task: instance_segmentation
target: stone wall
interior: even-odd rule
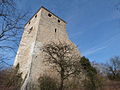
[[[41,13],[41,11],[40,11],[36,14],[38,14],[36,18],[34,17],[28,22],[24,28],[24,33],[23,33],[21,41],[19,47],[16,57],[14,63],[14,68],[19,62],[19,66],[20,70],[19,71],[23,73],[22,76],[23,79],[28,72],[30,67],[31,60],[32,62],[32,57],[34,48],[37,35],[39,21]]]
[[[14,64],[15,67],[19,62],[20,70],[19,68],[19,72],[22,72],[22,78],[24,79],[24,83],[22,87],[22,90],[25,90],[25,87],[29,84],[27,83],[33,82],[37,82],[37,81],[40,76],[40,75],[44,75],[46,73],[51,73],[51,72],[55,73],[50,69],[51,68],[43,63],[44,57],[42,53],[42,52],[41,48],[46,44],[52,42],[59,42],[59,41],[64,43],[72,44],[75,48],[76,46],[68,39],[68,35],[66,31],[66,22],[61,19],[46,9],[42,7],[29,21],[25,26],[25,28],[20,44],[16,57]],[[77,50],[77,47],[76,50],[79,53]]]

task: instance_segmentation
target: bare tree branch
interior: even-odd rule
[[[27,13],[23,13],[19,12],[20,11],[16,8],[16,4],[15,0],[0,0],[0,52],[1,50],[0,55],[4,52],[8,53],[5,51],[11,50],[8,52],[13,51],[11,52],[16,52],[16,47],[17,49],[18,45],[22,32],[24,25],[23,27],[23,23],[26,17]]]
[[[114,56],[116,57],[111,58],[109,62],[106,66],[106,71],[109,79],[114,80],[120,80],[120,57],[118,56]]]
[[[57,43],[51,42],[53,43],[48,44],[43,47],[43,52],[45,56],[45,58],[44,62],[49,64],[53,66],[51,67],[56,70],[60,76],[61,82],[60,86],[60,90],[64,89],[63,88],[64,80],[68,79],[70,76],[80,74],[81,70],[81,67],[79,62],[80,58],[80,55],[77,53],[75,53],[75,48],[71,45],[64,43],[60,43],[62,42]]]

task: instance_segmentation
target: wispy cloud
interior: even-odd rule
[[[107,48],[107,46],[102,46],[104,47],[92,48],[88,50],[84,53],[82,54],[85,56],[87,56],[95,53],[96,52],[97,52],[103,49]]]
[[[102,43],[97,46],[95,46],[89,49],[83,53],[84,56],[88,56],[95,53],[100,51],[110,46],[108,45],[111,45],[112,41],[118,39],[118,38],[120,34],[119,32],[118,34],[117,34],[113,36],[108,40],[103,43]]]
[[[78,32],[70,34],[68,35],[72,38],[74,38],[76,36],[80,35],[84,32],[80,31],[82,32]]]

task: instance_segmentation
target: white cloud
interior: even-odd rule
[[[106,48],[110,45],[111,45],[112,41],[118,39],[118,38],[120,34],[119,32],[118,34],[117,34],[113,36],[108,40],[103,43],[98,45],[99,46],[95,46],[89,49],[82,54],[85,56],[87,56],[93,54],[102,50]]]
[[[84,56],[88,56],[89,55],[94,54],[94,53],[106,48],[107,48],[107,46],[103,46],[103,47],[96,48],[92,48],[87,51],[84,53],[83,54]]]

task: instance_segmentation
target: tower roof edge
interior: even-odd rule
[[[49,10],[43,6],[41,6],[37,11],[27,22],[24,26],[26,26],[27,23],[39,12],[42,8],[49,12],[55,16],[59,19],[63,21],[63,22],[67,24],[68,23],[53,13]]]

